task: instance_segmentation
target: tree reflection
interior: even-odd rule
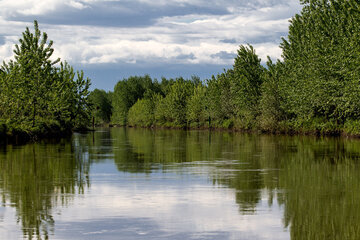
[[[57,206],[67,206],[71,200],[73,194],[82,193],[85,186],[89,184],[89,180],[87,177],[89,167],[85,159],[81,157],[81,148],[74,148],[71,140],[64,140],[54,143],[39,143],[29,144],[22,146],[16,146],[8,145],[6,148],[6,154],[0,152],[0,186],[2,194],[3,203],[7,203],[16,208],[17,220],[21,224],[24,236],[29,239],[38,238],[48,239],[49,233],[53,232],[54,228],[54,222],[52,210]]]
[[[242,214],[255,214],[258,206],[262,198],[266,198],[271,206],[275,197],[279,205],[284,206],[284,227],[290,229],[292,239],[356,239],[360,234],[360,228],[357,224],[360,220],[360,176],[359,172],[360,144],[359,140],[350,140],[331,138],[295,137],[283,136],[266,136],[239,134],[220,132],[213,133],[197,131],[172,131],[167,130],[155,131],[140,129],[122,129],[111,131],[112,137],[118,139],[114,143],[115,161],[120,171],[151,173],[155,169],[160,169],[164,171],[171,167],[173,171],[185,171],[189,169],[173,166],[179,163],[187,163],[180,166],[196,166],[200,164],[207,167],[208,173],[214,184],[226,186],[235,190],[236,201]]]
[[[115,128],[102,130],[87,134],[77,134],[71,139],[50,143],[29,144],[21,147],[8,145],[0,151],[0,191],[3,205],[10,204],[15,207],[18,221],[22,226],[25,236],[29,238],[47,238],[54,229],[53,210],[58,206],[67,206],[72,200],[74,194],[82,193],[89,184],[89,164],[112,159],[119,171],[134,173],[170,172],[180,174],[204,174],[214,185],[232,189],[241,215],[256,214],[263,199],[268,199],[268,204],[272,205],[276,201],[284,211],[284,228],[289,228],[292,239],[357,239],[360,234],[360,176],[359,172],[360,146],[359,140],[324,138],[252,135],[222,132],[159,130]]]
[[[259,152],[260,148],[257,141],[250,136],[243,138],[236,138],[232,133],[218,133],[208,134],[208,132],[188,131],[160,130],[154,131],[143,129],[124,129],[112,130],[112,138],[116,140],[114,144],[114,152],[115,162],[119,170],[136,173],[150,173],[155,169],[160,169],[166,171],[170,168],[174,171],[185,171],[180,167],[174,167],[174,164],[182,163],[205,162],[212,166],[210,174],[213,179],[215,184],[222,184],[232,188],[236,189],[236,198],[242,212],[246,213],[250,213],[254,212],[257,204],[261,198],[261,190],[264,186],[259,157],[257,156],[253,157],[254,153]],[[245,163],[243,164],[233,164],[226,159],[230,158]],[[211,165],[218,160],[222,160],[226,160],[221,165]],[[235,170],[236,174],[228,175],[227,172]]]
[[[286,226],[290,227],[292,239],[357,239],[360,235],[360,228],[358,223],[360,220],[360,179],[358,162],[360,154],[359,144],[358,140],[322,139],[315,140],[303,139],[292,142],[298,147],[296,153],[289,154],[282,159],[283,163],[283,170],[280,176],[280,187],[288,190],[283,197],[285,210],[284,217],[284,222]]]

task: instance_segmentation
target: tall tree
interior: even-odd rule
[[[301,13],[292,18],[289,30],[288,39],[284,39],[281,45],[287,74],[284,90],[288,96],[288,114],[293,115],[301,123],[318,119],[323,122],[332,121],[340,125],[349,119],[355,119],[359,117],[360,108],[358,102],[360,98],[360,91],[358,87],[360,75],[358,65],[360,57],[359,33],[360,29],[360,5],[359,1],[335,0],[319,0],[309,1],[302,1],[303,7]]]
[[[32,33],[28,27],[23,33],[19,43],[15,45],[14,58],[7,63],[4,62],[1,68],[4,76],[0,78],[0,111],[2,114],[1,118],[5,119],[9,124],[20,130],[33,131],[44,131],[48,128],[53,128],[70,129],[76,126],[87,124],[88,120],[88,106],[87,99],[90,80],[84,78],[83,72],[79,72],[75,73],[72,67],[65,62],[59,65],[60,59],[53,60],[52,57],[54,50],[52,47],[53,41],[48,41],[47,33],[42,33],[39,29],[37,21],[34,21],[34,33]]]
[[[261,64],[261,60],[256,53],[254,48],[250,45],[247,46],[241,45],[238,52],[233,68],[233,73],[231,77],[231,95],[234,99],[236,109],[236,113],[237,117],[241,120],[242,124],[241,128],[246,128],[250,127],[255,122],[256,118],[259,114],[259,102],[261,94],[261,85],[263,81],[263,74],[265,69]]]

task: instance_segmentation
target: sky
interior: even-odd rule
[[[54,41],[54,58],[58,57],[70,63],[75,69],[84,70],[85,75],[92,80],[92,87],[112,91],[117,81],[131,76],[148,74],[154,78],[173,78],[181,76],[189,79],[193,74],[204,80],[231,67],[240,44],[252,44],[264,64],[268,55],[274,60],[281,58],[281,50],[279,46],[282,37],[287,37],[290,18],[302,10],[298,0],[254,0],[250,1],[240,0],[0,0],[0,61],[8,61],[13,55],[14,46],[27,26],[33,29],[33,20],[38,20],[40,30],[46,32],[50,39]]]

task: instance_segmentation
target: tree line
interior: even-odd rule
[[[115,124],[135,126],[194,127],[228,128],[242,130],[260,130],[270,132],[311,132],[325,134],[338,134],[343,133],[360,134],[360,67],[360,2],[353,0],[302,0],[302,11],[290,20],[289,33],[287,39],[283,38],[280,47],[282,51],[282,59],[274,62],[268,57],[264,66],[252,45],[240,45],[233,67],[204,81],[200,81],[198,77],[170,79],[152,80],[150,76],[132,77],[118,81],[112,93],[97,90],[91,94],[95,99],[101,97],[108,100],[105,105],[96,103],[101,110],[106,108],[106,114],[97,117],[101,121],[109,121]]]
[[[27,27],[14,51],[14,59],[2,64],[0,68],[0,134],[12,134],[22,132],[33,134],[68,132],[76,128],[88,127],[91,123],[91,117],[98,123],[148,127],[211,128],[222,128],[240,130],[259,130],[269,132],[311,132],[323,134],[360,134],[360,68],[360,3],[355,0],[302,0],[303,10],[291,19],[288,37],[281,40],[282,59],[274,62],[268,57],[264,65],[252,45],[240,45],[232,67],[204,81],[195,76],[185,79],[181,77],[174,79],[163,78],[159,81],[148,76],[135,76],[118,81],[112,93],[97,89],[89,93],[90,80],[84,76],[83,71],[76,71],[67,63],[52,59],[53,49],[53,42],[48,40],[46,33],[41,33],[35,20],[33,34]]]

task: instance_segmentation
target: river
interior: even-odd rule
[[[69,138],[19,145],[0,145],[0,239],[219,239],[360,239],[360,141],[355,139],[257,135],[223,132],[110,128],[103,128],[87,134],[74,134]]]

